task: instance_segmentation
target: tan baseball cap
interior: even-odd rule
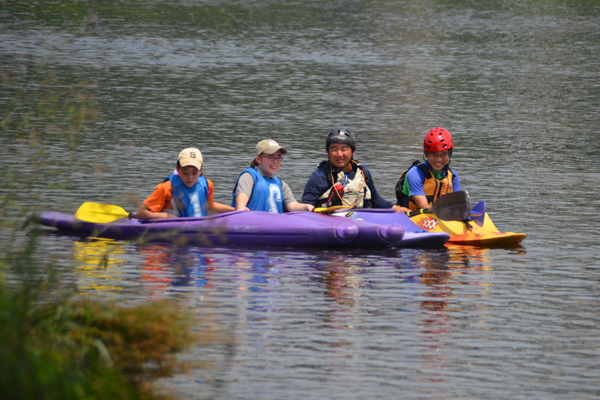
[[[180,167],[193,166],[198,169],[202,169],[203,159],[202,155],[199,149],[195,148],[186,148],[179,153],[178,159]]]
[[[275,141],[270,139],[266,139],[259,142],[256,146],[256,154],[257,156],[263,153],[269,155],[276,153],[279,149],[283,155],[287,154],[287,149],[281,146]]]

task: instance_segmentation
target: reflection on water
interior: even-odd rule
[[[184,357],[209,360],[213,368],[196,370],[161,383],[192,397],[198,389],[229,399],[229,393],[259,393],[261,385],[274,380],[296,390],[304,387],[303,382],[327,375],[326,393],[339,385],[346,388],[342,393],[368,396],[369,381],[363,373],[376,374],[382,382],[398,382],[378,391],[389,396],[408,382],[416,392],[428,397],[445,387],[459,392],[468,378],[457,379],[454,371],[474,377],[490,366],[478,359],[480,351],[493,357],[505,368],[512,364],[506,356],[522,348],[515,343],[534,339],[520,333],[522,321],[505,333],[503,326],[515,318],[515,308],[503,306],[507,298],[514,297],[511,287],[522,280],[523,274],[511,276],[510,260],[518,261],[519,251],[455,246],[433,250],[393,249],[374,252],[328,251],[309,252],[206,248],[163,243],[137,244],[92,239],[73,243],[81,267],[77,271],[82,293],[94,296],[111,296],[117,291],[130,300],[178,298],[198,317],[198,324],[204,324],[204,313],[210,313],[211,324],[229,344],[194,349]],[[212,379],[235,374],[236,379],[223,386]],[[491,382],[492,392],[504,390],[499,379]],[[532,321],[544,332],[543,320],[532,316]],[[517,377],[507,370],[503,375],[516,381]]]
[[[165,292],[177,292],[179,287],[193,286],[199,289],[197,293],[204,294],[211,288],[210,278],[213,270],[211,258],[203,254],[200,249],[183,246],[156,244],[149,244],[138,247],[139,253],[143,259],[142,269],[143,273],[140,279],[147,295],[153,298],[162,298]]]
[[[123,268],[125,263],[119,256],[127,252],[127,243],[103,238],[89,238],[85,240],[78,240],[74,242],[73,252],[73,256],[76,263],[75,271],[79,288],[81,293],[88,296],[93,296],[100,295],[100,292],[115,292],[123,289],[123,285],[125,286],[129,285],[128,277],[124,276]]]
[[[325,266],[315,265],[315,269],[324,274],[315,280],[321,282],[325,287],[325,292],[326,296],[334,300],[341,306],[348,306],[343,309],[351,308],[354,302],[352,289],[355,289],[365,283],[360,279],[360,264],[365,260],[347,260],[343,255],[338,255],[328,260]]]
[[[396,382],[377,390],[385,397],[407,385],[425,397],[440,394],[443,387],[461,393],[464,384],[491,367],[486,360],[491,356],[502,369],[504,378],[494,379],[477,391],[511,393],[503,386],[505,378],[518,383],[519,373],[513,371],[512,357],[524,358],[519,349],[532,349],[537,333],[526,333],[533,323],[541,334],[556,328],[545,325],[546,315],[538,316],[528,307],[519,311],[504,305],[509,299],[522,300],[514,294],[525,276],[533,276],[520,269],[519,250],[450,246],[435,250],[395,249],[373,252],[326,251],[310,252],[263,251],[255,249],[222,249],[159,243],[136,245],[131,243],[89,239],[74,242],[74,252],[81,265],[76,271],[83,294],[101,297],[121,293],[121,297],[136,301],[178,297],[198,318],[198,323],[204,326],[206,312],[214,330],[219,332],[227,343],[193,349],[184,358],[209,360],[211,367],[160,382],[191,398],[200,389],[219,397],[230,398],[229,393],[261,393],[261,386],[274,380],[296,390],[304,387],[303,382],[325,376],[328,380],[322,390],[326,393],[342,384],[346,395],[368,396],[370,381],[362,375],[366,373],[378,376],[377,382]],[[531,373],[536,377],[565,362],[564,358]],[[526,321],[514,322],[515,315],[526,310],[532,316]],[[231,374],[237,377],[224,386],[215,381]],[[505,332],[506,323],[513,327]]]
[[[76,262],[75,272],[78,279],[78,286],[81,293],[90,296],[102,296],[104,292],[126,291],[132,287],[132,283],[140,283],[134,286],[152,300],[163,299],[167,293],[173,294],[178,292],[178,287],[193,286],[202,290],[201,294],[211,288],[210,276],[214,270],[210,256],[205,255],[202,249],[172,244],[149,244],[134,246],[126,242],[102,238],[89,238],[84,240],[78,240],[74,242],[73,255]],[[139,266],[133,269],[128,268],[128,254],[132,251],[136,252],[136,257],[140,257]]]
[[[318,283],[324,291],[327,309],[321,312],[323,323],[322,328],[343,329],[357,329],[352,323],[352,314],[361,312],[361,301],[365,301],[361,296],[361,292],[370,287],[369,282],[362,276],[366,273],[364,268],[369,266],[369,260],[358,257],[349,258],[342,255],[334,255],[326,257],[318,263],[314,264],[314,269],[318,273],[311,277],[311,281]],[[335,341],[326,343],[331,346],[338,347],[348,343]]]

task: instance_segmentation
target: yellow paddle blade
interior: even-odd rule
[[[313,212],[325,214],[327,214],[331,213],[335,211],[342,211],[349,210],[353,208],[352,206],[338,205],[340,206],[333,206],[326,208],[321,207],[315,208],[314,207]]]
[[[75,215],[75,218],[88,222],[99,223],[109,223],[119,219],[129,217],[130,214],[121,207],[114,205],[86,202],[78,209]]]

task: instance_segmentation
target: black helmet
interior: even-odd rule
[[[345,144],[351,147],[352,151],[356,151],[356,146],[355,139],[353,133],[349,129],[343,128],[333,128],[329,133],[327,137],[326,144],[326,149],[328,152],[329,146],[333,143],[340,143]]]

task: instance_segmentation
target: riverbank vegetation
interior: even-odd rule
[[[173,303],[159,302],[128,308],[119,307],[112,303],[74,300],[74,292],[66,289],[59,279],[60,274],[50,265],[41,265],[30,257],[35,249],[33,242],[27,252],[5,254],[0,267],[4,273],[0,287],[0,391],[5,399],[43,398],[48,399],[85,399],[100,398],[123,399],[161,399],[169,397],[155,392],[150,380],[156,377],[167,376],[183,367],[175,358],[175,354],[194,341],[196,337],[190,332],[191,320]]]

